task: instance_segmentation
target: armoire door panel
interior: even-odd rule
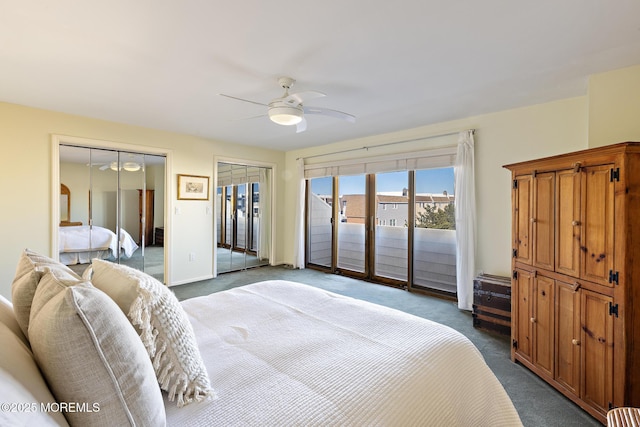
[[[527,271],[521,270],[516,270],[516,275],[514,278],[514,286],[512,286],[512,296],[514,303],[512,303],[512,317],[517,319],[516,326],[512,331],[512,338],[514,342],[514,352],[525,359],[531,362],[532,336],[532,324],[530,321],[532,314],[531,292],[533,288],[533,274]]]
[[[580,292],[578,286],[556,281],[556,380],[565,387],[575,394],[579,396],[580,388],[580,353],[581,345],[580,310]]]
[[[554,286],[554,279],[538,275],[534,278],[533,307],[533,315],[530,320],[533,328],[533,363],[539,368],[546,372],[549,376],[553,377],[554,373]]]
[[[609,281],[609,273],[613,270],[614,262],[614,184],[611,180],[611,164],[586,168],[583,173],[582,190],[582,217],[581,221],[583,225],[581,235],[581,278],[608,286],[613,286]]]
[[[556,234],[555,263],[557,272],[569,275],[575,277],[579,277],[580,271],[580,239],[582,226],[580,216],[581,176],[580,172],[572,170],[558,171],[556,177]]]
[[[549,173],[540,173],[536,174],[533,180],[533,215],[530,221],[532,222],[533,240],[532,250],[533,256],[533,265],[537,267],[554,270],[554,251],[555,241],[554,237],[555,229],[555,172]]]
[[[513,232],[514,240],[513,244],[514,254],[514,258],[518,261],[527,264],[532,264],[531,238],[532,236],[532,176],[529,175],[515,177],[514,189],[515,193],[514,200],[514,219],[513,224],[514,228]]]
[[[610,312],[610,308],[613,301],[610,297],[583,289],[581,300],[582,312],[581,316],[582,330],[581,338],[583,375],[581,383],[581,398],[590,404],[606,412],[613,401],[613,352],[614,348],[613,333],[613,316]]]

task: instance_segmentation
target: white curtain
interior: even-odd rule
[[[258,254],[258,258],[261,260],[267,260],[270,258],[271,240],[271,169],[265,168],[259,168],[259,207],[259,231]]]
[[[475,274],[476,209],[475,200],[474,165],[474,137],[473,130],[467,130],[459,133],[459,138],[454,172],[455,186],[455,209],[456,231],[456,265],[458,308],[466,310],[472,310],[473,296],[473,281]]]
[[[300,157],[297,161],[297,174],[296,178],[297,182],[296,207],[295,218],[294,243],[294,253],[293,268],[297,268],[304,269],[305,265],[305,245],[304,226],[305,204],[305,187],[306,185],[304,173],[304,159]]]

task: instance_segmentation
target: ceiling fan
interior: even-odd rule
[[[296,125],[296,133],[305,131],[307,126],[305,116],[305,114],[315,114],[327,116],[343,120],[354,123],[356,118],[350,114],[335,110],[317,107],[310,107],[305,105],[306,101],[316,98],[327,96],[323,93],[315,91],[307,91],[289,94],[289,90],[294,86],[295,80],[289,77],[280,77],[278,80],[279,85],[284,89],[284,93],[282,97],[274,99],[267,104],[240,98],[224,94],[218,95],[245,102],[247,102],[267,107],[267,114],[271,121],[278,124],[287,126]]]

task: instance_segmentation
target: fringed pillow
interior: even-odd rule
[[[217,397],[210,384],[207,372],[198,349],[194,333],[186,313],[173,293],[164,285],[152,277],[136,269],[94,258],[92,262],[92,271],[91,282],[112,298],[128,317],[131,322],[138,330],[143,343],[152,360],[153,365],[160,387],[167,392],[170,401],[177,399],[178,408],[193,401],[200,401]]]

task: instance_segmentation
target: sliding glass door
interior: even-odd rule
[[[371,174],[318,177],[307,180],[307,221],[306,260],[307,266],[379,282],[398,287],[410,287],[455,295],[455,236],[453,167],[425,169],[382,172]]]
[[[366,195],[366,175],[357,175],[353,176],[338,176],[339,208],[337,226],[337,265],[338,269],[355,273],[359,276],[365,275],[366,260],[365,255],[366,233],[368,226],[368,213]]]
[[[408,171],[381,173],[375,175],[375,182],[374,211],[375,225],[373,239],[373,263],[374,267],[373,276],[377,278],[391,279],[403,283],[407,283],[408,255],[408,224],[409,216]]]
[[[415,172],[417,192],[414,203],[415,209],[413,248],[413,287],[451,294],[456,294],[456,260],[455,201],[453,168],[438,168],[434,169],[419,170]],[[439,192],[428,192],[437,186],[443,189]]]
[[[325,268],[331,268],[333,257],[333,216],[333,199],[333,177],[323,177],[308,181],[310,188],[308,200],[308,236],[307,253],[306,257],[309,264],[319,266]]]

